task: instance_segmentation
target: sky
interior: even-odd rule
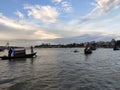
[[[113,36],[117,39],[119,39],[120,37],[120,0],[4,0],[0,1],[0,39],[40,39],[42,40],[49,39],[64,38],[75,37],[83,35],[88,35],[86,34],[92,35],[109,36]]]

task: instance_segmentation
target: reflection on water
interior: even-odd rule
[[[118,51],[112,51],[112,49],[99,49],[95,51],[93,51],[93,54],[89,55],[84,55],[83,50],[84,49],[78,48],[76,49],[80,52],[77,53],[71,52],[75,50],[74,49],[66,48],[68,49],[60,48],[62,49],[55,48],[57,49],[50,48],[52,49],[47,48],[49,49],[36,49],[37,53],[37,57],[35,58],[28,58],[13,60],[8,60],[0,61],[0,90],[120,90],[120,52]]]

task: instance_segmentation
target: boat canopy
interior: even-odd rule
[[[24,49],[19,48],[21,49],[16,48],[18,49],[14,49],[14,56],[21,56],[26,55],[26,50]]]

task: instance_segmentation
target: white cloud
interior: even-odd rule
[[[91,34],[93,35],[99,33],[97,34],[101,34],[101,36],[104,35],[102,36],[107,36],[111,35],[110,36],[114,35],[116,37],[120,37],[120,30],[119,32],[120,28],[119,25],[120,17],[119,19],[120,15],[120,14],[116,14],[118,15],[112,13],[112,15],[104,15],[104,18],[99,18],[91,19],[87,21],[86,21],[83,23],[81,23],[79,19],[74,20],[74,19],[65,23],[62,24],[61,22],[62,25],[58,24],[60,26],[56,27],[61,30],[65,29],[64,30],[63,32],[68,34],[64,35],[70,37],[74,36],[77,36],[85,34]]]
[[[57,35],[52,33],[45,33],[42,31],[37,31],[33,34],[37,37],[41,36],[40,40],[41,39],[50,39],[61,38]]]
[[[72,10],[72,8],[69,2],[65,1],[61,3],[62,6],[66,12],[71,12]]]
[[[120,6],[120,0],[96,0],[96,2],[91,4],[95,6],[95,7],[90,13],[85,16],[85,18],[91,18],[102,15],[103,14],[117,8]]]
[[[29,5],[25,5],[24,8],[25,9],[29,10],[28,11],[28,16],[32,16],[34,18],[42,21],[46,23],[55,23],[56,22],[59,15],[59,13],[55,7],[48,6],[44,6],[36,5],[35,6]]]
[[[0,34],[3,34],[1,35],[0,36],[1,40],[2,38],[9,39],[7,38],[12,39],[16,39],[14,38],[19,39],[50,39],[59,38],[60,36],[60,35],[52,33],[47,30],[47,28],[44,28],[39,25],[35,24],[36,23],[31,23],[27,21],[17,22],[17,21],[12,19],[5,16],[0,13]]]
[[[52,2],[56,3],[60,3],[64,0],[52,0]]]
[[[35,28],[32,26],[34,24],[28,23],[26,22],[28,21],[24,22],[21,23],[16,20],[9,18],[1,14],[0,15],[0,24],[8,27],[13,28],[20,30],[21,29],[26,30],[30,30]]]
[[[66,0],[52,0],[53,4],[54,2],[56,6],[60,6],[59,7],[58,9],[62,11],[69,12],[73,11],[72,10],[72,6],[71,3]]]
[[[17,14],[20,19],[24,18],[24,16],[21,12],[17,10],[17,11],[15,12],[16,16]]]

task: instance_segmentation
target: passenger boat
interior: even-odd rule
[[[12,57],[5,56],[1,56],[0,58],[3,60],[7,60],[19,58],[30,58],[35,57],[37,52],[34,52],[36,53],[22,55],[18,56],[10,56]]]
[[[19,58],[31,58],[36,56],[36,52],[31,52],[30,54],[26,54],[26,50],[23,48],[19,48],[15,49],[14,47],[14,49],[12,48],[8,51],[9,53],[9,55],[7,56],[1,56],[0,58],[3,60],[7,60]],[[10,54],[10,50],[12,50],[11,52]]]

